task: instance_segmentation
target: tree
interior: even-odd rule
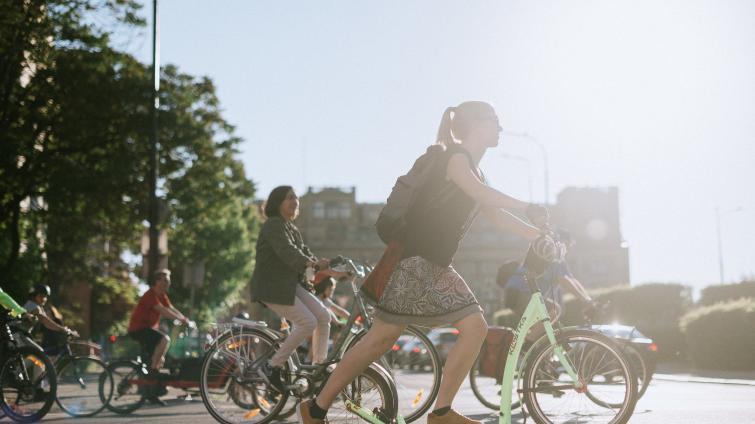
[[[51,281],[55,301],[61,301],[69,316],[90,315],[118,322],[125,319],[135,299],[136,289],[129,269],[122,259],[125,252],[136,253],[147,212],[148,187],[147,176],[152,70],[129,55],[110,48],[108,33],[83,18],[96,6],[107,5],[116,22],[128,25],[140,23],[134,14],[139,5],[127,0],[83,1],[28,1],[3,18],[8,25],[0,27],[2,54],[0,82],[6,89],[0,93],[0,229],[9,236],[0,238],[0,281],[18,297],[34,282]],[[194,78],[169,65],[163,73],[160,112],[160,154],[161,184],[173,212],[166,225],[171,235],[172,265],[203,258],[207,262],[207,279],[196,306],[206,318],[227,299],[232,299],[249,278],[256,222],[252,200],[255,189],[235,155],[240,139],[233,135],[233,128],[222,118],[214,86],[208,78]],[[180,306],[189,300],[178,286],[174,297]],[[109,331],[110,322],[100,321],[92,329],[99,332]]]

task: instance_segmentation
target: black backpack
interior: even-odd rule
[[[387,244],[392,241],[401,240],[406,228],[406,216],[414,204],[418,194],[429,180],[436,161],[446,149],[444,145],[436,144],[429,147],[425,153],[417,159],[408,173],[399,177],[394,186],[385,206],[381,211],[376,223],[377,232],[382,241]]]

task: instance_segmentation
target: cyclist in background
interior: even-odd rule
[[[594,308],[594,301],[580,282],[572,274],[565,260],[552,263],[543,274],[535,280],[545,299],[548,310],[553,322],[557,321],[563,311],[564,303],[563,291],[564,289],[583,301],[590,308]],[[515,314],[516,320],[520,319],[531,297],[531,293],[525,279],[526,271],[519,262],[512,261],[505,264],[498,269],[497,284],[504,289],[504,306],[512,310]],[[564,230],[557,230],[558,237],[566,249],[565,255],[574,243],[569,233]],[[540,336],[541,325],[533,328],[526,338],[531,341]]]
[[[49,316],[45,310],[45,306],[51,294],[51,288],[47,285],[39,284],[34,286],[29,296],[29,300],[24,305],[25,310],[31,315],[35,316],[44,328],[55,332],[78,337],[78,333],[70,328],[58,323]],[[30,333],[34,327],[33,323],[29,329]]]
[[[328,309],[331,315],[331,322],[339,324],[343,324],[351,316],[347,310],[333,302],[332,298],[337,282],[346,278],[347,273],[335,273],[338,274],[343,274],[343,276],[333,276],[334,272],[329,270],[319,272],[315,275],[314,282],[314,294]]]
[[[156,271],[152,285],[141,297],[132,314],[127,333],[145,347],[146,351],[151,353],[151,359],[149,363],[151,375],[157,376],[164,362],[170,343],[170,337],[159,329],[160,318],[165,318],[178,320],[189,326],[190,320],[171,304],[167,294],[171,284],[170,271],[166,269]],[[163,403],[156,398],[150,400],[156,403]]]

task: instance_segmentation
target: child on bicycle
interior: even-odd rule
[[[351,316],[348,311],[334,302],[333,302],[332,298],[337,282],[336,278],[333,277],[331,272],[321,271],[315,275],[314,282],[314,294],[328,309],[331,316],[331,323],[342,324]],[[341,281],[346,277],[342,277],[337,281]]]

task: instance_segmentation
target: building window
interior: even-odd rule
[[[340,206],[340,218],[347,219],[351,218],[351,206],[350,204],[346,202],[342,202]]]
[[[325,210],[324,203],[319,201],[314,203],[313,208],[313,214],[314,218],[321,219],[323,219],[325,215]]]
[[[338,219],[339,215],[339,210],[337,206],[337,205],[328,204],[328,205],[325,211],[326,217],[328,219]]]

